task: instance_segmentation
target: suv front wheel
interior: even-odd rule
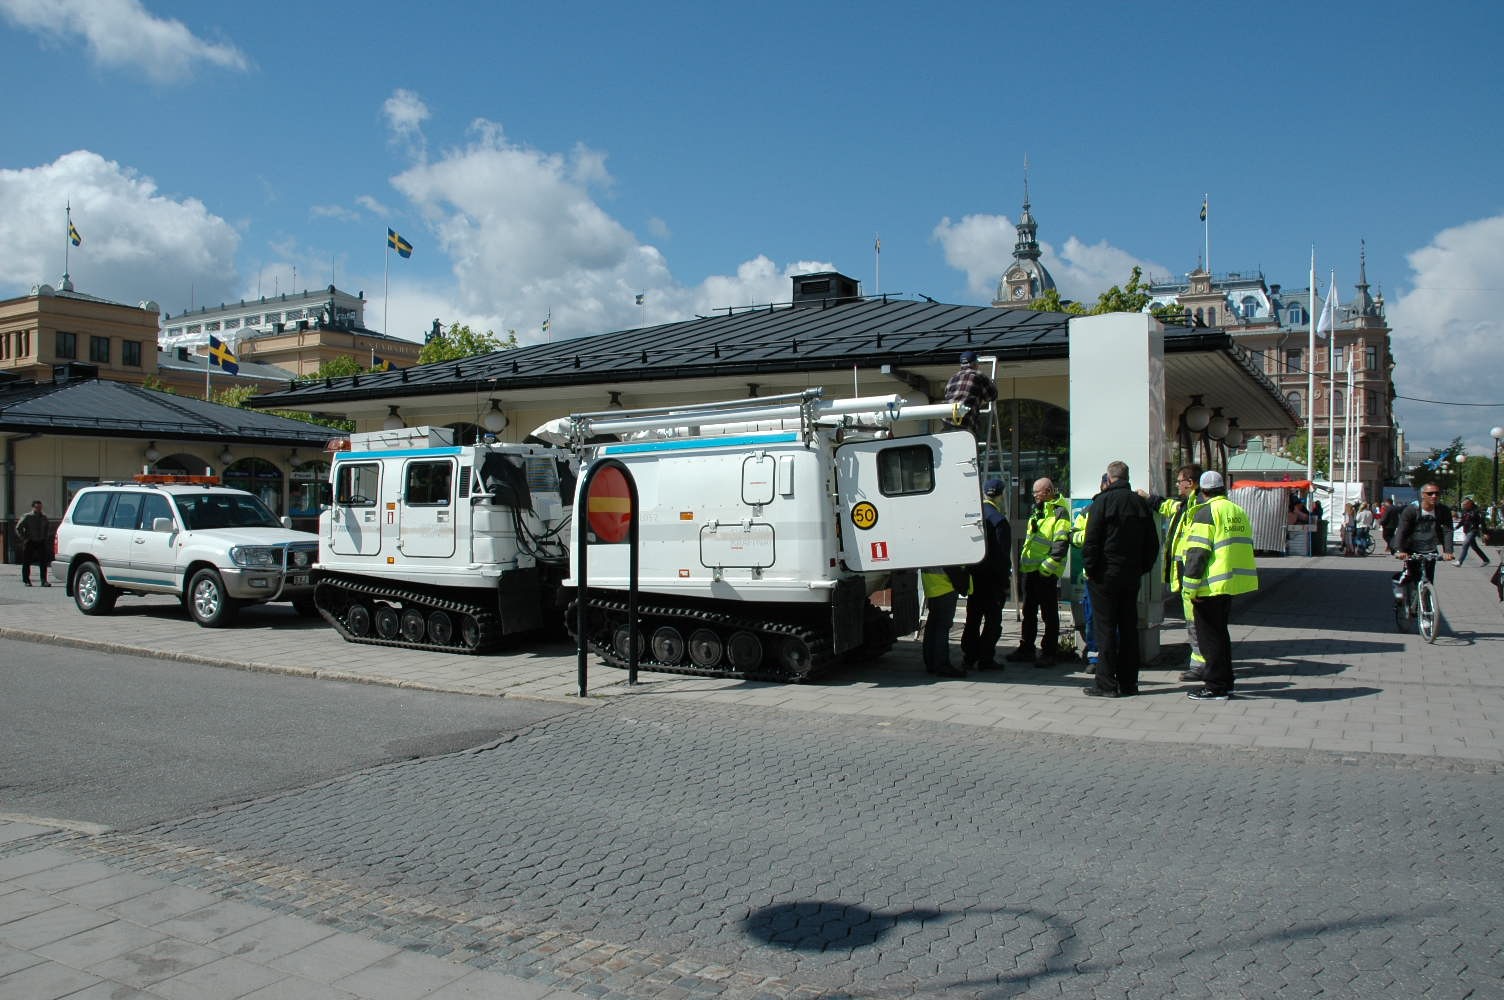
[[[228,597],[220,574],[212,568],[204,568],[194,574],[188,588],[187,607],[194,620],[203,627],[216,628],[229,625],[234,619],[238,606],[234,600]]]
[[[101,615],[109,613],[115,605],[120,592],[104,580],[98,565],[90,560],[80,565],[75,574],[73,590],[76,605],[80,611],[86,615]]]

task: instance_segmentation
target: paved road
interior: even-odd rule
[[[231,809],[93,843],[99,855],[148,873],[398,941],[467,956],[470,963],[599,995],[631,997],[838,995],[1073,996],[1492,996],[1503,985],[1504,785],[1493,765],[1301,752],[1160,746],[1000,732],[925,722],[888,723],[627,697],[597,711],[552,719],[489,748],[376,769]]]
[[[0,811],[119,827],[134,826],[290,788],[298,788],[371,765],[480,745],[545,717],[579,709],[563,703],[472,697],[195,667],[181,663],[0,639]]]

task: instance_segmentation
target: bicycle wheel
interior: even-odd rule
[[[1439,621],[1439,605],[1434,587],[1429,581],[1422,581],[1418,589],[1418,623],[1421,636],[1428,643],[1434,643],[1437,634]]]
[[[1408,632],[1411,624],[1410,608],[1412,603],[1409,588],[1405,588],[1404,596],[1394,602],[1394,613],[1397,630],[1402,633]]]

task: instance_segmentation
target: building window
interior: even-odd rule
[[[220,321],[209,321],[204,324],[204,329],[207,331],[216,331],[220,330]]]
[[[1333,371],[1336,372],[1344,371],[1344,354],[1345,348],[1338,346],[1334,346],[1332,354],[1333,358]]]
[[[239,328],[241,321],[239,318],[231,318],[224,320],[223,325],[224,329],[229,330]]]
[[[1377,416],[1377,394],[1369,391],[1366,395],[1366,414],[1371,417]]]
[[[1340,420],[1346,417],[1346,412],[1344,404],[1345,400],[1344,392],[1341,390],[1336,390],[1333,397],[1334,401],[1335,412]]]
[[[1216,316],[1217,312],[1216,307],[1208,307],[1207,312],[1207,320],[1209,325],[1215,325],[1217,321]]]
[[[1302,400],[1299,392],[1292,391],[1287,394],[1286,399],[1297,416],[1305,416],[1301,406]]]
[[[1285,373],[1296,374],[1303,372],[1302,363],[1302,351],[1299,349],[1287,349],[1285,353]]]
[[[108,337],[90,336],[90,362],[108,364],[110,360],[110,341]]]
[[[124,366],[141,367],[142,346],[140,342],[134,341],[122,341],[122,362]]]
[[[1369,371],[1376,371],[1378,368],[1378,358],[1377,347],[1373,346],[1369,346],[1365,348],[1365,369]]]
[[[58,331],[55,335],[55,356],[59,359],[77,359],[77,338],[75,333]]]
[[[1246,296],[1241,300],[1243,318],[1247,319],[1251,319],[1256,316],[1258,309],[1258,300],[1252,296]]]
[[[1257,371],[1263,372],[1267,372],[1266,361],[1266,356],[1264,350],[1253,350],[1251,353],[1251,359]]]
[[[1297,306],[1292,306],[1288,312],[1288,325],[1295,326],[1301,325],[1304,321],[1303,311]]]

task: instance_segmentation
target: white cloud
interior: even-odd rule
[[[931,237],[941,244],[947,264],[966,274],[968,291],[979,299],[990,302],[995,295],[1000,277],[1012,260],[1017,225],[1003,215],[968,215],[956,223],[946,216],[935,227]],[[1101,241],[1095,244],[1087,244],[1071,235],[1058,253],[1052,244],[1040,241],[1041,261],[1053,277],[1063,298],[1093,303],[1101,292],[1127,281],[1134,266],[1141,266],[1146,274],[1167,273],[1167,269]]]
[[[1475,454],[1493,454],[1489,428],[1504,424],[1504,387],[1499,380],[1498,347],[1504,340],[1504,315],[1498,307],[1498,290],[1504,287],[1504,216],[1492,216],[1441,231],[1428,245],[1406,256],[1412,272],[1407,292],[1385,306],[1396,364],[1394,372],[1396,394],[1446,402],[1502,404],[1491,407],[1428,404],[1397,399],[1396,413],[1412,449],[1441,447],[1459,435]]]
[[[424,155],[426,141],[423,131],[423,123],[431,116],[428,107],[415,92],[405,89],[398,89],[383,103],[382,110],[393,143],[406,144],[414,156],[420,158]]]
[[[246,56],[232,44],[208,42],[192,33],[180,20],[159,18],[147,12],[138,0],[0,0],[0,14],[17,26],[33,31],[59,46],[70,46],[75,38],[83,39],[91,58],[102,67],[136,69],[159,83],[187,77],[200,64],[244,72],[250,65]]]
[[[355,199],[356,204],[370,212],[374,215],[380,217],[385,217],[390,215],[390,211],[386,205],[370,195],[360,195]]]
[[[362,218],[361,214],[353,209],[338,205],[315,205],[310,207],[310,214],[316,218],[324,218],[347,222],[353,222],[358,221]]]
[[[92,152],[81,150],[65,154],[52,163],[30,168],[0,170],[0,218],[7,219],[8,252],[0,257],[0,285],[20,295],[37,283],[57,284],[64,263],[65,203],[71,202],[73,220],[85,242],[69,251],[69,267],[76,290],[129,304],[152,298],[175,313],[193,298],[200,304],[228,300],[236,284],[234,260],[240,237],[233,227],[194,198],[173,199],[159,194],[154,181]]]
[[[604,154],[579,145],[566,154],[544,152],[509,141],[498,123],[477,119],[468,144],[416,162],[391,181],[423,217],[437,251],[450,259],[455,287],[447,311],[434,313],[449,322],[451,312],[500,333],[514,328],[524,343],[542,340],[541,323],[551,310],[554,339],[677,320],[722,308],[790,299],[788,274],[808,268],[829,268],[829,264],[778,266],[763,256],[743,263],[734,275],[713,276],[691,289],[676,282],[661,251],[642,242],[600,206],[593,192],[612,185]],[[408,335],[397,327],[398,293],[392,290],[392,330]],[[417,94],[406,93],[403,106],[423,106]],[[644,306],[635,305],[635,295],[644,294]]]
[[[672,234],[668,225],[664,220],[655,216],[647,219],[647,227],[650,235],[659,240],[668,240],[672,238]]]

